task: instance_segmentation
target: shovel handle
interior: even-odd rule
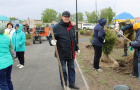
[[[60,70],[62,81],[64,89],[64,90],[68,90],[67,89],[65,85],[64,77],[63,74],[62,67],[59,56],[58,52],[57,47],[58,46],[54,45],[57,58]],[[55,39],[52,27],[50,27],[52,38],[54,41]]]

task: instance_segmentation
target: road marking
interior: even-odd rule
[[[86,80],[82,72],[82,70],[81,70],[76,58],[75,57],[75,61],[77,65],[77,66],[82,78],[87,89],[87,90],[91,90],[90,89]]]

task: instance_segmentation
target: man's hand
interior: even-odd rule
[[[129,41],[129,45],[131,46],[131,41]]]
[[[77,52],[78,56],[80,54],[80,50],[78,50]]]
[[[51,40],[51,44],[54,46],[55,44],[56,46],[57,40]]]

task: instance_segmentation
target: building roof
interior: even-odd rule
[[[125,19],[135,19],[130,13],[124,12],[116,16],[113,20],[118,19],[122,19],[120,20]]]

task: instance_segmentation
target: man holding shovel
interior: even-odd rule
[[[69,87],[72,89],[78,89],[80,88],[75,85],[75,67],[74,62],[75,56],[75,52],[76,50],[79,55],[80,51],[75,39],[75,31],[73,26],[70,21],[70,12],[68,11],[64,11],[62,14],[62,18],[59,22],[59,23],[55,25],[53,29],[54,35],[54,36],[56,40],[52,40],[52,35],[49,36],[49,41],[50,45],[57,45],[58,52],[60,60],[62,66],[63,74],[65,82],[66,87],[67,85],[67,77],[69,80]],[[66,65],[66,61],[67,63],[68,70],[68,74],[67,76]],[[61,76],[60,74],[61,84],[63,88],[63,85]]]
[[[131,30],[129,29],[135,30],[136,34],[136,36],[135,41],[131,41],[128,39],[126,40],[130,41],[129,44],[130,42],[130,47],[131,45],[134,49],[135,47],[134,57],[133,64],[133,68],[132,77],[137,78],[138,77],[140,72],[140,68],[138,70],[138,67],[140,67],[140,57],[139,58],[140,54],[140,24],[138,23],[134,24],[130,23],[128,24],[121,29],[123,32],[126,31]],[[139,74],[138,72],[139,70]]]
[[[132,41],[135,39],[135,36],[133,28],[126,28],[128,29],[124,28],[121,28],[121,29],[123,32],[125,37]],[[127,56],[127,49],[128,51],[127,44],[128,42],[125,38],[124,43],[124,54],[121,56],[123,57]],[[125,23],[124,21],[125,24],[124,25],[123,22],[122,22],[121,21],[120,26],[121,24],[122,23],[122,26],[123,25],[127,26],[132,27],[130,19],[126,19]]]

